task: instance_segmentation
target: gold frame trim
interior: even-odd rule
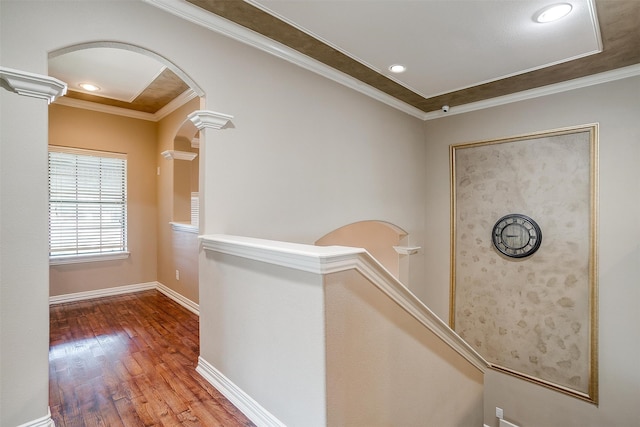
[[[450,145],[450,277],[450,292],[449,325],[455,330],[456,263],[456,220],[457,216],[456,203],[456,167],[455,156],[458,149],[513,142],[546,137],[550,137],[582,132],[589,132],[589,157],[590,161],[589,170],[590,193],[589,220],[589,265],[588,270],[589,278],[588,282],[589,290],[589,356],[588,367],[589,377],[587,394],[568,387],[489,362],[490,368],[577,398],[596,405],[599,403],[598,359],[598,261],[599,173],[599,123],[587,124],[537,132],[502,138]]]

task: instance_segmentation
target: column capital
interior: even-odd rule
[[[33,97],[42,99],[46,99],[49,103],[53,102],[57,97],[65,95],[67,91],[67,84],[57,79],[52,77],[4,67],[0,67],[0,79],[7,83],[5,88],[20,95]]]
[[[217,129],[218,130],[223,128],[234,116],[225,114],[206,110],[197,110],[188,115],[188,119],[192,121],[195,126],[200,130],[207,128]]]

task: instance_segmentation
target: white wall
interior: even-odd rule
[[[601,405],[597,408],[510,378],[501,379],[508,385],[499,390],[493,374],[488,375],[485,408],[501,405],[524,424],[535,425],[543,413],[556,413],[583,425],[637,423],[639,410],[633,399],[639,394],[640,374],[633,362],[640,348],[636,327],[640,320],[635,304],[639,296],[639,203],[639,82],[637,78],[430,122],[425,124],[332,82],[139,2],[92,1],[88,2],[0,1],[1,66],[47,74],[47,52],[87,41],[113,40],[135,44],[160,54],[181,67],[206,92],[206,109],[234,115],[230,129],[204,133],[207,207],[204,232],[239,234],[309,243],[339,226],[365,219],[390,221],[411,233],[409,244],[426,247],[414,264],[410,286],[442,318],[448,315],[449,205],[448,144],[504,136],[597,121],[601,122],[601,194],[600,265]],[[0,352],[3,397],[0,424],[12,425],[46,413],[47,316],[46,203],[46,110],[42,103],[2,93],[1,207],[2,345]],[[31,382],[4,375],[9,366],[17,372],[24,370],[37,381]],[[3,190],[7,187],[30,190],[30,199]],[[17,314],[19,302],[31,301],[29,315]],[[12,228],[19,217],[33,232]],[[518,394],[528,398],[528,407],[512,401]],[[485,422],[493,425],[492,411],[486,410]],[[22,244],[10,248],[6,242],[15,242],[22,238]],[[25,154],[10,142],[28,148]],[[5,402],[6,389],[14,394]]]
[[[449,275],[449,252],[441,248],[449,248],[449,192],[446,184],[449,180],[449,145],[596,122],[600,122],[600,172],[599,267],[600,405],[596,406],[498,372],[489,371],[485,378],[485,423],[490,426],[496,425],[495,406],[503,407],[506,417],[523,426],[631,426],[640,424],[640,407],[637,402],[640,391],[640,371],[637,367],[637,356],[640,351],[640,312],[636,309],[640,295],[640,196],[640,81],[639,76],[614,82],[428,122],[424,125],[427,141],[428,201],[426,233],[430,236],[426,249],[426,270],[438,280],[430,283],[424,293],[432,308],[444,317],[448,313],[449,289],[441,280]]]
[[[232,233],[310,243],[332,230],[358,220],[374,219],[391,222],[410,232],[409,245],[424,244],[424,151],[422,127],[420,121],[300,68],[168,14],[146,3],[130,1],[52,2],[2,0],[0,17],[2,66],[47,75],[47,53],[74,44],[104,40],[130,43],[160,54],[186,72],[206,93],[206,109],[234,115],[230,129],[205,133],[203,163],[207,203],[204,233]],[[2,317],[2,367],[9,366],[16,372],[26,371],[39,381],[31,382],[3,375],[2,389],[14,392],[7,406],[20,414],[0,414],[0,424],[8,425],[46,415],[47,318],[46,165],[47,128],[46,107],[35,101],[18,100],[16,95],[3,93],[2,137],[2,186],[11,184],[28,190],[29,198],[2,191]],[[38,233],[20,234],[25,251],[5,247],[5,242],[16,241],[23,228],[14,228],[17,217]],[[6,151],[5,139],[34,150],[25,154]],[[419,283],[424,277],[420,262],[414,262],[411,283]],[[18,302],[31,301],[29,316],[16,314]],[[26,259],[18,258],[26,252],[35,257]],[[18,357],[14,349],[27,354]],[[201,310],[209,309],[201,300]],[[31,209],[21,216],[26,205]]]
[[[15,426],[47,415],[48,397],[48,345],[49,341],[48,282],[48,211],[46,130],[47,124],[47,108],[46,101],[13,94],[0,88],[0,196],[0,422],[1,426]],[[39,122],[41,126],[30,126],[31,121]]]
[[[241,70],[260,70],[255,73],[237,73],[226,76],[224,82],[232,90],[223,108],[207,105],[210,109],[233,115],[230,128],[205,132],[206,146],[202,153],[206,178],[204,184],[206,204],[204,215],[204,234],[221,233],[311,244],[332,230],[361,220],[380,220],[395,224],[409,233],[409,245],[421,246],[424,240],[424,143],[420,121],[320,77],[274,58],[253,52],[234,57],[233,66]],[[412,258],[413,269],[409,285],[412,289],[424,279],[422,264]]]
[[[201,341],[200,357],[214,367],[240,389],[286,426],[326,427],[325,354],[325,327],[323,285],[323,276],[233,256],[208,251],[200,258],[201,274],[207,278],[201,285],[202,289],[200,309]]]

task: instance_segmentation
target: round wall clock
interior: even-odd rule
[[[540,247],[542,239],[541,229],[535,221],[527,216],[520,214],[510,214],[501,218],[495,223],[492,233],[492,241],[497,250],[508,257],[517,258],[521,258],[529,256],[536,252]]]

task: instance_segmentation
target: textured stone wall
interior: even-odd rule
[[[456,230],[455,245],[455,330],[490,362],[510,370],[587,393],[589,383],[589,326],[590,198],[590,132],[575,133],[496,143],[455,147]],[[540,249],[530,257],[518,259],[505,257],[493,247],[491,236],[493,226],[498,219],[509,213],[521,213],[533,218],[542,229],[542,243]]]

